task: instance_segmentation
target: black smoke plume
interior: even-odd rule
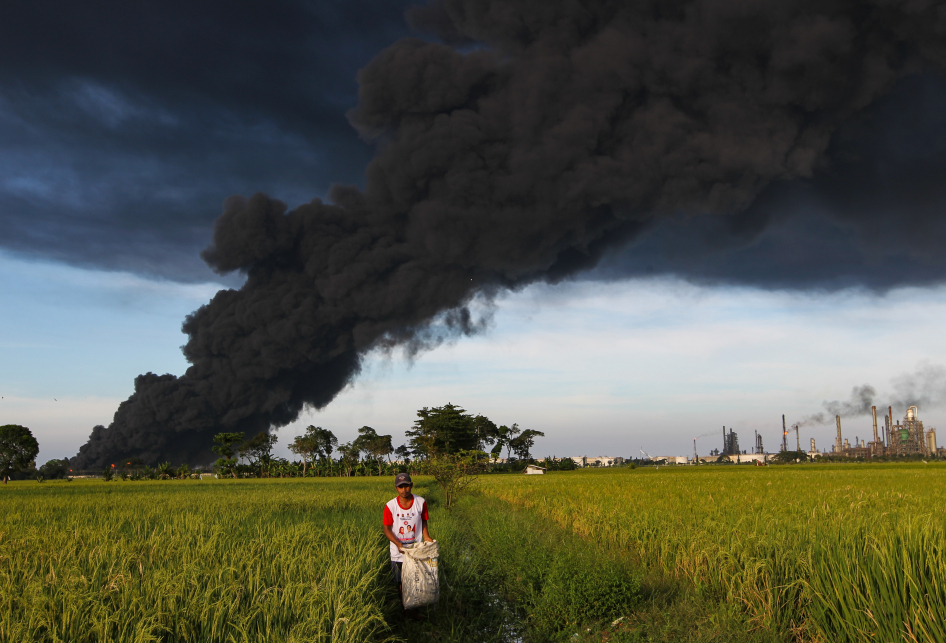
[[[912,373],[903,373],[892,378],[893,390],[879,397],[876,389],[868,384],[853,387],[849,400],[824,401],[822,405],[825,411],[809,415],[798,422],[798,426],[833,424],[836,416],[855,417],[871,414],[871,406],[877,406],[879,415],[884,415],[886,407],[892,407],[896,415],[912,405],[922,409],[932,407],[942,407],[946,402],[946,368],[926,362],[920,362]]]
[[[360,94],[349,120],[379,151],[366,170],[365,187],[335,186],[327,203],[316,200],[292,210],[266,195],[229,198],[203,258],[217,273],[245,272],[243,288],[223,291],[186,319],[184,354],[191,364],[183,376],[143,374],[107,429],[96,429],[78,454],[77,467],[99,466],[127,454],[149,459],[206,460],[214,432],[268,430],[292,422],[304,407],[324,408],[357,374],[366,351],[403,345],[418,351],[445,334],[476,331],[469,307],[474,299],[539,281],[555,282],[596,266],[605,252],[629,244],[663,220],[711,221],[723,239],[744,239],[765,230],[766,218],[746,213],[763,190],[777,182],[813,176],[830,160],[826,152],[837,129],[880,98],[903,76],[942,66],[946,58],[946,16],[937,3],[841,0],[746,2],[741,0],[549,2],[545,0],[443,0],[410,14],[414,26],[436,30],[443,42],[403,39],[383,51],[359,73]]]

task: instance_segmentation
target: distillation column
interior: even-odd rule
[[[837,435],[834,452],[840,454],[842,451],[843,445],[841,423],[840,416],[836,415]]]
[[[892,406],[888,406],[888,449],[893,448],[898,448],[899,440],[895,440],[894,431],[894,425],[892,413]],[[897,453],[896,449],[893,453]]]

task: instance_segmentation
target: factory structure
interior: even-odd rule
[[[946,458],[946,449],[937,445],[936,428],[926,428],[920,419],[917,406],[910,406],[902,419],[895,422],[892,407],[888,407],[887,412],[883,417],[882,428],[878,422],[877,407],[872,406],[873,439],[869,441],[855,436],[852,444],[850,438],[843,438],[841,418],[836,416],[837,435],[830,451],[817,451],[815,438],[811,438],[807,455],[812,458],[828,455],[857,458],[913,456]],[[692,458],[679,457],[664,457],[668,464],[694,464],[721,461],[763,464],[776,457],[778,453],[766,453],[763,447],[762,436],[756,431],[752,449],[741,449],[738,434],[723,426],[723,449],[713,449],[708,456],[698,456],[695,441]],[[790,452],[789,433],[793,430],[795,434],[795,452],[802,452],[798,424],[787,427],[784,414],[782,420],[782,439],[779,452]]]
[[[873,440],[869,441],[855,436],[853,447],[849,439],[842,436],[841,416],[836,416],[837,433],[831,454],[853,457],[866,457],[918,455],[929,457],[946,456],[946,449],[937,446],[936,428],[926,428],[918,416],[918,409],[915,405],[908,408],[903,419],[894,423],[892,407],[888,407],[888,411],[884,418],[884,426],[881,432],[879,428],[876,406],[872,406],[872,418]]]
[[[737,463],[765,463],[771,454],[766,454],[763,447],[762,437],[756,430],[752,449],[740,449],[738,434],[731,428],[727,431],[724,425],[723,430],[723,450],[713,449],[708,456],[697,456],[696,441],[694,439],[694,454],[691,463],[701,462],[706,463],[716,462],[721,460]]]
[[[818,451],[815,438],[810,438],[808,451],[804,452],[810,459],[827,456],[838,456],[850,458],[862,458],[914,456],[946,459],[946,448],[937,445],[936,428],[927,428],[920,419],[917,406],[910,406],[901,420],[894,420],[892,407],[888,407],[882,422],[878,422],[877,407],[871,408],[873,440],[869,440],[854,436],[853,440],[843,437],[841,417],[836,415],[835,421],[837,432],[835,440],[830,450]],[[689,465],[720,462],[763,465],[779,457],[779,453],[797,454],[802,451],[799,424],[787,426],[784,414],[782,420],[782,438],[777,452],[766,452],[763,445],[763,436],[756,430],[751,448],[741,448],[739,436],[732,428],[722,427],[722,449],[712,449],[708,455],[698,455],[697,438],[693,440],[693,456],[667,455],[654,457],[641,449],[641,459],[661,465]],[[574,456],[570,458],[577,467],[612,467],[624,465],[629,459],[616,456]],[[789,435],[794,430],[795,444],[790,446]],[[802,457],[789,454],[789,458]]]

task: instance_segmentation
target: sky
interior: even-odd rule
[[[319,343],[296,331],[273,346],[296,347],[303,357],[266,362],[278,350],[259,349],[258,361],[282,374],[274,379],[253,375],[241,391],[262,391],[237,422],[286,424],[277,429],[277,453],[287,457],[290,438],[311,423],[331,429],[343,442],[356,436],[357,427],[371,425],[400,444],[418,409],[450,402],[503,423],[546,432],[537,440],[536,455],[690,454],[719,447],[723,426],[739,431],[743,449],[758,429],[768,450],[777,450],[782,413],[790,424],[825,411],[825,402],[848,400],[855,385],[876,388],[876,404],[921,400],[920,417],[936,427],[946,413],[946,342],[938,332],[946,305],[946,83],[915,16],[906,16],[897,38],[916,46],[915,59],[886,59],[888,69],[861,69],[859,87],[843,87],[845,98],[814,98],[836,84],[802,68],[811,84],[785,91],[794,98],[752,94],[717,67],[711,84],[651,82],[650,92],[696,97],[686,140],[705,136],[714,143],[693,153],[699,162],[678,162],[689,150],[666,123],[678,122],[646,101],[630,116],[613,116],[598,135],[615,147],[599,145],[576,156],[572,115],[608,102],[607,94],[569,88],[568,75],[545,74],[553,65],[538,55],[523,55],[544,38],[571,51],[584,72],[612,71],[620,54],[601,64],[592,45],[559,45],[558,26],[546,28],[540,15],[530,41],[506,31],[488,2],[432,2],[424,10],[393,2],[272,3],[265,10],[233,5],[168,3],[159,8],[90,5],[74,16],[69,8],[24,2],[0,8],[0,422],[29,426],[42,447],[38,461],[72,456],[88,441],[93,425],[134,433],[147,422],[131,403],[126,416],[114,417],[119,405],[135,393],[135,376],[148,372],[175,375],[174,385],[209,398],[213,422],[234,400],[218,399],[220,360],[249,358],[238,337],[225,340],[228,310],[219,299],[194,318],[191,361],[200,367],[186,375],[184,320],[222,289],[236,289],[245,307],[286,285],[300,311],[310,306],[305,275],[318,281],[318,307],[348,308],[348,315],[320,318]],[[468,167],[468,149],[457,147],[470,112],[495,128],[488,142],[509,141],[504,169],[522,157],[541,169],[470,205],[477,173],[441,184],[443,154],[454,169]],[[367,246],[343,266],[314,264],[364,236],[407,239],[397,260],[409,277],[389,279],[378,246]],[[525,126],[490,106],[527,89],[562,107]],[[233,317],[256,347],[287,319],[298,327],[299,318],[271,304],[256,321]],[[672,61],[661,48],[676,52],[672,35],[648,44],[637,70],[661,66],[665,74],[712,55]],[[605,42],[626,17],[567,16],[548,25],[576,24]],[[309,365],[357,355],[358,363],[328,383],[311,384]],[[751,131],[720,125],[715,115],[733,105],[753,105],[736,122],[754,119]],[[869,416],[853,412],[844,419],[845,437],[869,437]],[[807,422],[799,434],[830,448],[834,426]],[[290,209],[321,199],[288,215],[272,214],[270,202],[233,202],[261,191]],[[647,145],[626,133],[645,115],[661,144]],[[544,167],[541,160],[574,147],[564,165]],[[599,176],[584,167],[602,168],[601,157],[626,163]],[[421,180],[433,181],[421,196],[404,191]],[[434,138],[448,115],[453,129],[443,140]],[[331,228],[342,210],[355,222]],[[556,181],[569,188],[550,201]],[[858,33],[839,15],[825,17]]]

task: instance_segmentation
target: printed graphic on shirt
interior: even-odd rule
[[[397,497],[393,499],[384,506],[383,524],[391,526],[396,537],[402,545],[411,545],[421,541],[423,521],[428,519],[428,515],[426,503],[422,497],[415,495],[410,507],[406,508],[401,507]],[[395,545],[391,542],[390,547],[391,559],[396,562],[402,560],[402,556]]]

